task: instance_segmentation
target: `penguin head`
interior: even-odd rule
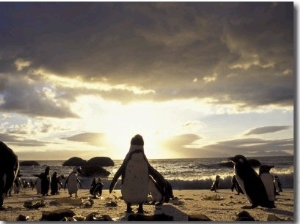
[[[82,169],[80,165],[79,167],[75,167],[73,168],[73,172],[75,172],[81,174],[82,174]]]
[[[138,134],[136,135],[132,138],[130,143],[132,144],[130,145],[135,145],[144,146],[144,141],[142,136]]]
[[[265,173],[269,173],[271,168],[274,168],[274,166],[265,165],[261,165],[259,169],[259,174]]]
[[[248,162],[245,156],[241,155],[237,155],[233,157],[230,157],[227,159],[235,164],[247,164]]]

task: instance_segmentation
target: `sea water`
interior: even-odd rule
[[[169,181],[174,189],[210,189],[216,175],[220,175],[220,181],[219,188],[224,189],[229,189],[231,186],[231,179],[234,174],[233,168],[225,165],[226,163],[228,164],[227,158],[191,158],[189,159],[149,159],[149,163],[158,171],[163,175],[165,179]],[[282,156],[278,157],[274,156],[275,157],[259,157],[253,158],[258,160],[262,164],[275,166],[270,173],[278,176],[282,184],[283,188],[294,188],[294,156]],[[44,171],[46,165],[51,167],[50,176],[55,170],[58,174],[62,174],[67,177],[73,169],[73,167],[67,166],[62,166],[64,161],[58,160],[43,160],[37,161],[41,166],[21,166],[20,168],[21,178],[35,181],[36,177],[33,175],[37,175]],[[104,189],[108,189],[111,181],[114,175],[124,160],[114,160],[115,166],[102,167],[111,173],[109,176],[101,179],[104,184]],[[89,177],[79,177],[83,189],[89,189],[93,179]],[[114,189],[120,189],[120,179]],[[254,169],[258,172],[258,168]]]

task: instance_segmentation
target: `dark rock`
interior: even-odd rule
[[[37,209],[41,207],[45,207],[45,204],[43,200],[40,201],[42,202],[38,202],[34,203],[31,201],[25,201],[23,205],[25,207],[29,209]]]
[[[241,212],[237,214],[236,222],[237,221],[255,221],[255,219],[246,211],[241,211]]]
[[[110,172],[106,170],[100,166],[96,165],[83,165],[85,166],[81,166],[82,170],[81,176],[90,177],[105,177],[109,176]]]
[[[87,165],[96,165],[104,167],[109,166],[114,166],[114,163],[112,159],[108,157],[95,157],[91,158],[91,159],[87,161]]]
[[[248,161],[252,167],[257,167],[261,166],[261,165],[260,161],[259,161],[255,159],[248,159]]]
[[[60,210],[48,211],[44,211],[42,212],[42,216],[41,220],[50,221],[60,221],[64,219],[66,217],[73,217],[75,214],[72,210],[68,209],[58,209]]]
[[[29,218],[29,216],[25,216],[21,214],[17,217],[16,221],[27,221]]]
[[[173,216],[170,216],[163,213],[164,214],[157,214],[149,216],[148,216],[141,214],[130,214],[128,217],[128,221],[172,221],[174,220]]]
[[[99,214],[95,212],[92,213],[86,216],[85,221],[113,221],[113,220],[109,215],[105,215],[97,216]]]
[[[38,162],[34,161],[21,161],[20,164],[20,166],[40,166],[40,164]]]
[[[205,215],[203,214],[197,214],[195,215],[189,215],[188,217],[188,221],[213,221]]]
[[[86,165],[86,160],[82,160],[84,159],[77,157],[73,157],[69,159],[62,164],[62,166],[81,166]]]

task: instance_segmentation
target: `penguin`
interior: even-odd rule
[[[282,185],[277,175],[274,176],[274,180],[273,183],[274,181],[275,193],[277,195],[281,195],[278,193],[284,191],[282,189]]]
[[[241,193],[241,194],[245,194],[244,193],[238,183],[236,179],[236,177],[234,174],[231,180],[232,185],[231,188],[232,193],[234,189],[236,190],[238,195]]]
[[[20,192],[22,182],[20,178],[21,177],[16,177],[13,184],[13,189],[15,194],[19,194]]]
[[[12,149],[7,146],[6,144],[1,141],[0,142],[0,209],[1,209],[5,208],[3,206],[5,197],[12,186],[15,179],[19,170],[19,165],[18,156],[14,153]]]
[[[167,186],[166,182],[160,173],[159,173],[150,165],[144,152],[144,141],[141,135],[137,134],[131,139],[129,151],[124,159],[122,164],[115,174],[111,182],[109,189],[110,194],[114,188],[118,179],[122,174],[121,187],[121,193],[124,200],[127,206],[126,213],[133,213],[131,206],[134,205],[138,205],[138,213],[144,213],[143,207],[143,203],[148,200],[149,186],[149,176],[150,174],[165,193],[167,190]]]
[[[43,172],[40,177],[41,181],[41,194],[44,196],[48,195],[48,193],[50,186],[50,167],[48,166],[46,166],[44,174]]]
[[[73,170],[66,179],[64,186],[64,189],[68,188],[68,192],[71,198],[73,193],[74,194],[75,194],[76,199],[78,196],[77,194],[79,185],[81,186],[80,180],[78,178],[78,173],[82,174],[82,170],[81,167],[74,167]]]
[[[274,205],[275,197],[275,189],[273,181],[273,177],[270,173],[270,169],[274,168],[274,166],[265,165],[261,165],[259,169],[259,175],[265,187],[269,199]]]
[[[220,177],[221,176],[217,175],[215,180],[212,185],[210,190],[213,191],[217,192],[218,187],[219,189],[219,183]]]
[[[32,190],[35,186],[37,194],[41,194],[42,190],[41,189],[41,176],[44,174],[42,173],[38,175],[33,175],[37,177],[36,182],[35,180],[33,187],[32,185]]]
[[[157,206],[158,205],[162,205],[164,200],[163,193],[163,191],[155,181],[153,178],[154,177],[149,176],[149,194],[151,195],[152,199],[152,204],[156,204],[154,203],[158,202]]]
[[[99,178],[95,179],[97,178],[93,178],[93,179],[90,190],[90,194],[94,196],[92,197],[95,198],[95,199],[100,197],[102,195],[102,191],[104,184],[102,182],[100,176]]]
[[[51,195],[59,194],[59,187],[62,187],[62,183],[60,181],[58,175],[57,177],[57,172],[54,172],[51,178],[51,185],[50,183],[51,189]]]
[[[269,199],[266,190],[262,181],[258,174],[255,171],[251,166],[246,158],[242,155],[236,155],[236,156],[228,158],[228,160],[232,161],[234,164],[234,171],[236,176],[236,180],[237,180],[244,193],[246,194],[248,199],[251,204],[252,205],[248,208],[255,208],[259,206],[270,208],[274,208],[276,206]]]

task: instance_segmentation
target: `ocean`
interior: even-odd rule
[[[220,180],[219,189],[229,189],[231,186],[231,179],[234,174],[233,168],[224,166],[224,164],[228,162],[226,158],[191,158],[189,159],[149,159],[150,164],[163,175],[165,179],[169,181],[174,190],[187,189],[210,189],[216,175],[220,175]],[[271,174],[279,177],[283,188],[294,188],[294,156],[281,156],[279,157],[275,156],[273,157],[256,157],[256,159],[265,165],[274,165],[275,167],[271,170]],[[41,160],[37,162],[41,165],[33,167],[29,166],[20,166],[21,179],[35,180],[34,174],[39,174],[44,171],[46,165],[51,167],[50,176],[55,171],[59,174],[63,174],[67,177],[74,167],[62,166],[64,161],[58,160]],[[111,167],[102,167],[111,173],[107,178],[101,178],[104,185],[104,189],[108,189],[111,181],[114,175],[124,160],[114,160],[115,165]],[[92,178],[79,176],[83,189],[89,189],[92,182]],[[120,189],[120,178],[115,188],[116,189]],[[258,174],[258,168],[255,168],[255,169]]]

